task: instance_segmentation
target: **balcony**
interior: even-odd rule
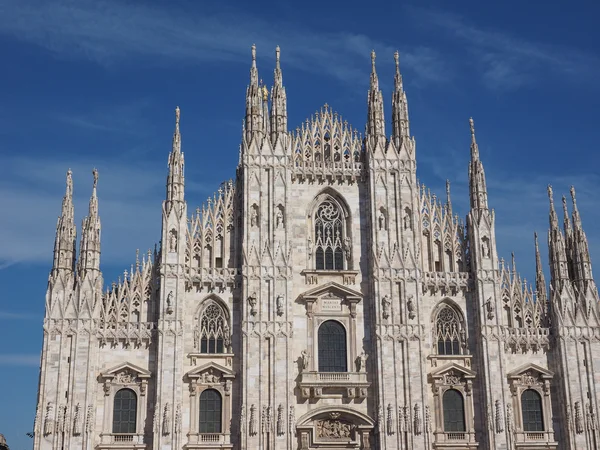
[[[478,444],[475,440],[475,432],[463,431],[443,432],[439,431],[434,433],[435,435],[435,448],[442,448],[450,450],[461,449],[477,448]]]
[[[105,449],[145,449],[146,445],[144,442],[144,435],[142,434],[107,433],[101,435],[101,443],[97,446],[98,450]]]
[[[185,446],[186,449],[227,449],[232,448],[232,444],[230,442],[230,435],[223,433],[188,433],[188,442]]]
[[[337,398],[342,397],[363,399],[367,397],[367,392],[371,383],[367,381],[367,372],[304,372],[300,374],[298,384],[303,398]]]
[[[537,448],[550,449],[556,449],[558,446],[554,439],[554,433],[550,431],[528,432],[520,431],[515,432],[515,447],[521,449],[533,449]]]

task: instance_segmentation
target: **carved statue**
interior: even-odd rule
[[[368,357],[364,351],[365,350],[363,350],[356,360],[357,367],[357,371],[360,372],[365,372],[366,370],[366,361]]]
[[[254,227],[258,226],[258,207],[255,205],[254,204],[252,208],[251,219],[251,226]]]
[[[306,349],[301,352],[301,364],[302,370],[303,372],[307,370],[308,370],[310,359],[310,357]]]
[[[489,241],[485,236],[482,240],[482,254],[484,258],[489,258],[490,254]]]
[[[177,250],[177,233],[173,228],[169,233],[169,252],[176,252]]]
[[[166,312],[169,315],[173,313],[173,309],[172,305],[173,299],[173,293],[174,292],[170,291],[167,297],[166,304],[167,305]]]
[[[411,228],[411,221],[410,214],[407,212],[406,211],[403,219],[404,225],[404,229],[406,230],[410,230]]]
[[[256,309],[257,297],[256,292],[253,292],[248,298],[248,302],[251,308],[250,310],[250,314],[253,316],[257,315],[256,314]]]
[[[278,295],[276,298],[276,311],[278,316],[282,316],[283,314],[283,295]]]
[[[385,230],[386,228],[386,220],[383,211],[381,211],[379,215],[378,220],[379,230]]]
[[[347,236],[344,240],[343,245],[343,250],[347,260],[349,261],[351,258],[351,254],[352,250],[351,245],[351,239],[348,237]]]
[[[409,314],[409,318],[412,319],[416,318],[415,317],[415,308],[412,295],[409,295],[408,298],[407,305],[407,309]]]
[[[391,302],[388,295],[386,295],[381,299],[382,305],[382,315],[385,319],[389,318]]]
[[[312,241],[310,237],[308,237],[307,242],[307,250],[309,258],[312,257],[313,250],[313,246]]]
[[[276,216],[276,228],[284,228],[284,218],[282,210],[279,206],[277,209]]]

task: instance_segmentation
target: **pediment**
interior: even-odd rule
[[[210,362],[188,372],[185,376],[191,379],[196,379],[206,377],[205,373],[214,376],[219,376],[225,379],[231,379],[235,378],[235,372],[221,365],[214,362]]]
[[[101,377],[105,379],[111,379],[121,377],[126,377],[151,378],[151,372],[128,362],[125,362],[111,368],[101,373]]]
[[[520,378],[529,374],[533,373],[537,373],[543,379],[550,379],[554,377],[554,373],[545,368],[532,363],[528,363],[508,373],[507,376],[509,379],[513,379]]]
[[[453,376],[457,376],[466,379],[474,379],[476,376],[476,372],[459,364],[455,363],[451,363],[443,366],[430,373],[430,376],[434,379],[442,378],[449,375]]]
[[[361,300],[363,296],[360,292],[354,290],[335,282],[329,282],[302,293],[300,298],[306,301],[314,301],[322,297],[333,296],[341,299],[345,299],[351,302],[357,302]]]

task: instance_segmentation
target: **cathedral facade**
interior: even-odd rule
[[[600,330],[597,288],[593,280],[589,252],[573,190],[571,207],[563,196],[564,222],[559,225],[551,187],[548,242],[551,280],[547,288],[536,234],[536,285],[527,284],[497,253],[494,212],[488,205],[486,179],[471,119],[470,124],[470,209],[464,221],[454,214],[448,185],[444,201],[417,182],[415,140],[410,133],[407,103],[397,56],[391,108],[391,135],[385,133],[384,105],[373,54],[365,133],[363,137],[327,105],[294,131],[288,130],[286,93],[277,49],[273,85],[269,92],[259,79],[254,46],[236,181],[225,182],[201,210],[188,214],[178,108],[168,168],[160,245],[137,259],[118,281],[105,287],[101,270],[98,172],[94,171],[92,193],[77,252],[70,170],[56,233],[53,265],[48,284],[38,403],[34,428],[34,450],[85,449],[250,449],[382,449],[598,449],[598,410],[600,399]]]

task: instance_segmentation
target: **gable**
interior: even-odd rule
[[[118,378],[136,378],[134,377],[143,378],[151,378],[151,372],[128,362],[124,362],[105,371],[101,373],[101,378],[109,379]]]

